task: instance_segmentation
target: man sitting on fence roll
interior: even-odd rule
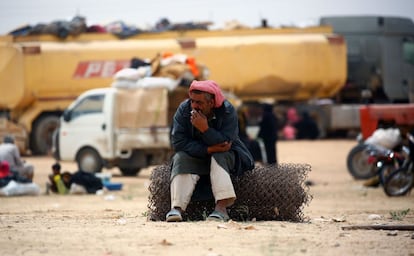
[[[227,208],[234,203],[236,196],[230,175],[241,175],[246,171],[254,168],[253,157],[238,136],[238,119],[236,111],[230,102],[225,99],[218,85],[213,81],[192,81],[189,90],[189,98],[181,103],[174,116],[171,134],[171,141],[175,153],[172,159],[171,190],[171,209],[166,216],[166,222],[183,221],[182,215],[190,201],[200,176],[206,176],[210,178],[212,192],[216,203],[215,210],[209,215],[208,219],[225,221],[229,219]]]

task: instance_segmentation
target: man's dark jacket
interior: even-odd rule
[[[238,123],[236,110],[234,108],[227,100],[224,101],[221,107],[213,109],[215,115],[214,119],[209,121],[209,129],[203,133],[199,132],[191,123],[191,102],[189,98],[180,104],[174,116],[171,134],[171,141],[173,148],[176,152],[183,151],[194,157],[201,158],[205,158],[209,157],[207,150],[208,146],[218,144],[227,141],[232,142],[231,150],[234,151],[236,158],[234,170],[230,170],[231,174],[236,175],[241,175],[245,172],[254,168],[254,161],[252,156],[247,148],[238,136]]]

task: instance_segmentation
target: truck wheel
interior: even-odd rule
[[[82,170],[86,172],[95,173],[101,172],[103,167],[103,163],[102,159],[96,150],[95,150],[91,148],[84,148],[79,151],[76,157],[76,161],[78,165],[79,170]]]
[[[33,127],[31,141],[31,149],[33,154],[38,155],[46,155],[50,153],[52,147],[53,141],[52,142],[54,132],[57,128],[59,124],[59,116],[49,115],[51,116],[46,116],[42,117],[35,122]]]
[[[140,168],[120,168],[121,173],[125,176],[135,176],[140,172]]]
[[[373,177],[377,174],[377,170],[375,165],[369,163],[368,159],[369,155],[366,149],[367,148],[366,144],[361,143],[352,148],[347,157],[347,166],[348,170],[352,176],[356,179],[368,179]]]

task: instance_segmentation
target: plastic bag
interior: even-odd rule
[[[173,90],[178,86],[179,82],[179,80],[174,80],[170,78],[164,77],[145,77],[137,81],[137,83],[136,83],[138,87],[147,88],[168,88],[169,91]]]
[[[10,196],[31,195],[39,195],[40,193],[40,189],[38,185],[34,183],[20,183],[16,182],[12,179],[6,186],[0,189],[0,196]]]
[[[114,78],[116,80],[125,80],[136,81],[141,78],[147,75],[147,71],[148,68],[143,68],[139,70],[134,68],[126,68],[122,69],[115,73]]]
[[[88,193],[85,187],[81,185],[74,183],[72,183],[70,189],[69,193],[72,194],[86,194]]]
[[[373,134],[365,141],[365,143],[382,146],[388,149],[392,149],[398,145],[401,141],[401,137],[400,130],[397,128],[391,128],[385,129],[381,128],[376,130],[375,130]]]
[[[125,80],[116,80],[110,85],[115,88],[131,89],[138,88],[138,86],[136,82],[135,81]]]

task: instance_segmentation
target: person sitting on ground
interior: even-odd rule
[[[3,173],[6,173],[7,171],[9,177],[10,177],[17,182],[24,183],[30,183],[33,181],[24,176],[19,175],[19,173],[15,171],[12,171],[8,162],[6,161],[1,161],[0,164],[1,167],[0,167],[3,171]]]
[[[296,129],[297,133],[296,134],[296,139],[309,139],[313,140],[318,138],[319,134],[319,129],[316,122],[314,120],[310,115],[308,111],[302,111],[300,119],[293,125]]]
[[[71,184],[71,174],[68,172],[61,173],[61,165],[58,163],[56,163],[52,165],[52,174],[48,174],[49,181],[46,185],[46,194],[48,194],[50,190],[55,193],[64,194],[68,193]]]
[[[17,172],[11,171],[8,161],[0,161],[0,196],[8,196],[31,195],[39,195],[40,189],[38,185],[34,183],[30,180],[25,177],[20,176]]]
[[[14,137],[10,135],[6,135],[3,139],[3,143],[0,146],[0,161],[7,161],[10,166],[10,171],[15,172],[20,176],[26,178],[30,181],[34,180],[33,179],[34,173],[34,166],[22,160],[18,147],[14,143]]]
[[[5,186],[11,181],[13,180],[19,183],[31,183],[31,181],[24,177],[21,177],[17,172],[13,172],[10,170],[10,166],[8,162],[6,161],[0,161],[0,188],[4,187]]]
[[[295,107],[289,107],[286,113],[286,119],[285,124],[282,130],[284,139],[288,140],[292,140],[296,139],[296,135],[297,131],[295,127],[295,125],[299,120],[299,116]]]
[[[46,185],[46,194],[48,194],[50,189],[53,193],[58,193],[58,189],[55,180],[55,176],[56,176],[60,175],[61,169],[61,165],[58,163],[56,163],[52,165],[52,174],[49,174],[48,177],[49,181]]]
[[[183,220],[182,215],[191,200],[197,184],[203,176],[209,178],[209,184],[216,203],[214,211],[209,215],[208,219],[225,221],[230,220],[226,209],[234,203],[236,196],[230,175],[241,175],[246,171],[254,168],[254,160],[249,151],[239,137],[237,112],[231,103],[227,101],[216,82],[210,80],[206,81],[198,81],[194,80],[191,84],[189,90],[189,98],[181,103],[174,115],[171,136],[172,145],[175,152],[172,159],[171,180],[170,188],[171,194],[171,209],[166,215],[166,222],[175,222]]]

